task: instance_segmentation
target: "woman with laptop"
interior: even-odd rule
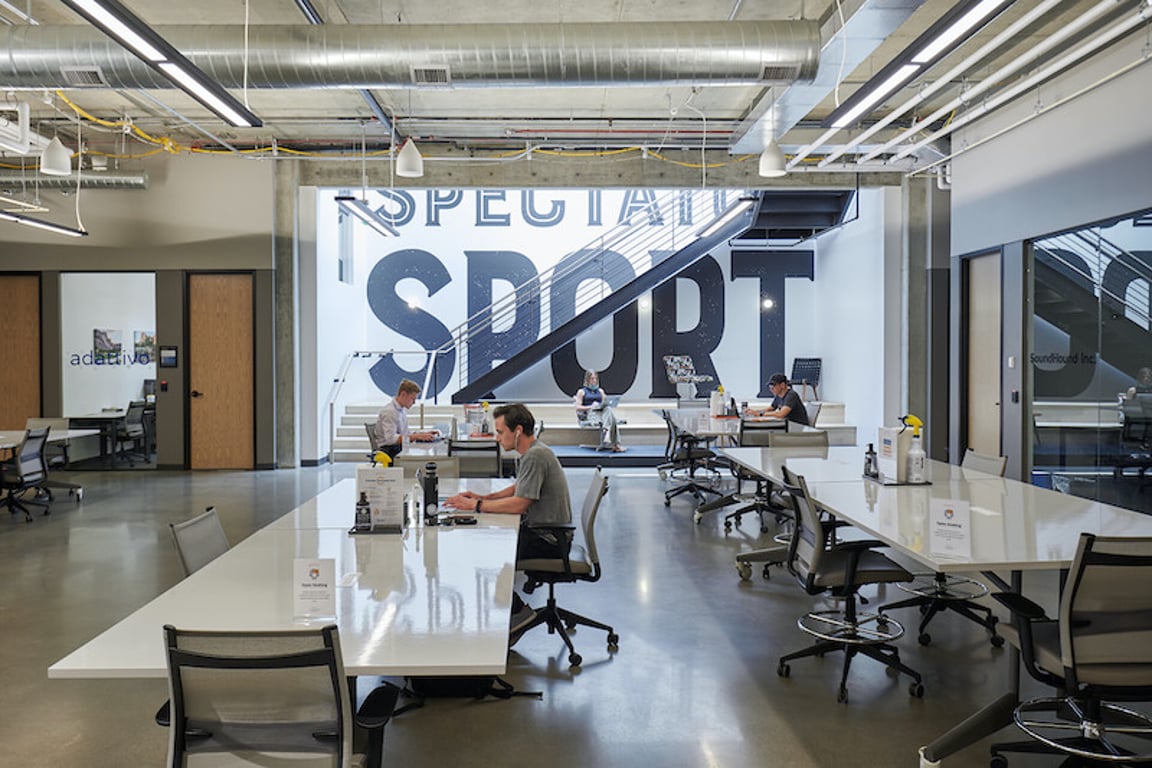
[[[583,385],[574,396],[574,404],[576,408],[578,422],[583,426],[600,428],[600,449],[622,452],[626,450],[619,442],[619,423],[614,414],[614,406],[619,403],[619,396],[608,397],[600,386],[597,373],[590,369],[585,371]]]

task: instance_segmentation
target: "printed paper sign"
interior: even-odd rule
[[[373,531],[402,531],[404,515],[404,473],[401,467],[382,467],[366,465],[361,465],[356,468],[356,499],[360,498],[361,493],[365,493],[370,504]],[[349,508],[349,520],[353,520],[354,508]]]
[[[293,572],[294,616],[304,618],[336,618],[335,581],[335,559],[327,558],[295,558]]]
[[[930,527],[930,550],[934,555],[954,556],[960,558],[971,558],[971,510],[969,501],[954,499],[932,499],[930,503],[929,523]]]

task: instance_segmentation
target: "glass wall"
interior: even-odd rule
[[[1046,237],[1032,242],[1033,274],[1033,316],[1030,361],[1033,398],[1033,482],[1070,493],[1152,513],[1152,455],[1149,451],[1152,415],[1152,328],[1149,293],[1152,282],[1152,211]]]

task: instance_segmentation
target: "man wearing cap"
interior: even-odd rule
[[[790,387],[787,377],[782,373],[775,373],[769,379],[769,387],[774,396],[771,408],[759,411],[753,411],[751,415],[784,419],[806,426],[809,424],[807,412],[799,395]]]

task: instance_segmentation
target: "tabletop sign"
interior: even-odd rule
[[[335,558],[295,558],[293,570],[293,615],[298,618],[336,618],[335,582]]]
[[[972,549],[971,532],[971,511],[970,502],[958,499],[944,499],[932,498],[930,504],[929,516],[930,534],[930,551],[936,555],[970,558]]]
[[[356,469],[356,499],[364,492],[369,502],[371,513],[372,531],[397,532],[402,531],[404,518],[404,471],[402,467],[383,467],[368,465],[359,465]],[[348,509],[350,525],[354,516],[354,509]]]

